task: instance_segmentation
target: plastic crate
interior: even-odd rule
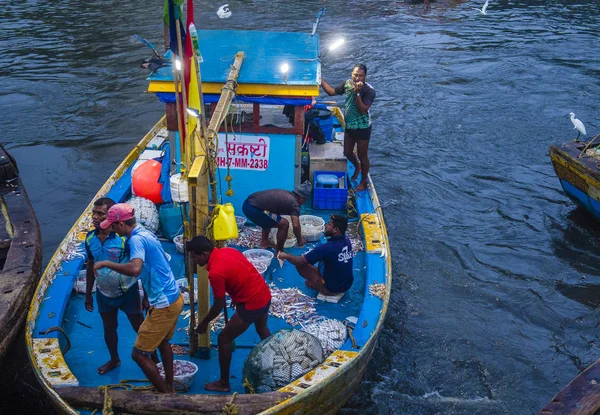
[[[346,172],[319,171],[315,171],[314,174],[313,197],[313,208],[321,210],[346,210],[347,202],[347,197],[348,189],[347,187]],[[318,183],[317,176],[320,174],[329,174],[344,178],[343,182],[344,186],[343,188],[328,188]]]

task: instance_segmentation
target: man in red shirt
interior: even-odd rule
[[[225,293],[229,295],[236,307],[236,311],[225,327],[218,335],[218,341],[220,372],[220,380],[205,384],[204,388],[209,391],[230,392],[229,376],[233,341],[247,330],[253,322],[260,338],[264,339],[270,336],[270,332],[267,326],[268,313],[271,302],[271,292],[264,279],[240,251],[233,248],[215,248],[211,241],[202,236],[196,236],[189,241],[186,248],[193,262],[200,266],[206,266],[210,283],[213,293],[214,302],[208,313],[199,323],[196,330],[200,334],[206,333],[209,322],[216,318],[225,306]]]

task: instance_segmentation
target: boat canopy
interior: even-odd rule
[[[238,79],[238,96],[243,95],[306,97],[318,96],[321,77],[319,55],[319,34],[312,35],[305,33],[248,31],[231,30],[198,30],[199,45],[203,60],[200,66],[201,71],[203,94],[219,94],[226,79],[237,52],[242,51],[246,54]],[[154,72],[147,78],[150,82],[147,92],[162,93],[174,93],[173,71],[171,60],[168,63]],[[283,64],[287,64],[287,72],[282,71]]]

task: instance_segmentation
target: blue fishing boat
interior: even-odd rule
[[[349,177],[353,172],[343,155],[343,115],[338,107],[318,105],[326,144],[308,143],[304,119],[305,109],[320,93],[319,34],[275,32],[198,30],[199,52],[190,60],[188,88],[185,74],[179,73],[177,60],[169,53],[149,78],[149,92],[155,93],[166,108],[166,115],[150,130],[117,167],[64,238],[46,267],[31,304],[26,325],[26,340],[30,359],[44,391],[61,413],[90,413],[94,408],[134,414],[168,413],[313,414],[334,413],[346,403],[361,381],[386,317],[392,283],[391,258],[382,209],[370,177],[366,191],[353,194]],[[347,231],[353,242],[354,284],[336,303],[307,288],[295,268],[287,262],[282,265],[271,255],[261,272],[272,291],[273,301],[268,322],[273,338],[327,322],[343,328],[336,344],[325,352],[316,366],[295,374],[286,384],[268,388],[250,382],[245,372],[257,346],[264,343],[252,328],[236,339],[231,366],[231,393],[208,393],[202,385],[218,377],[219,363],[215,346],[221,323],[217,317],[207,335],[197,335],[190,329],[209,309],[211,296],[205,269],[189,266],[180,249],[182,240],[214,231],[215,215],[235,209],[237,235],[223,243],[245,252],[258,246],[260,231],[242,217],[242,203],[250,193],[269,188],[293,189],[307,178],[314,184],[313,198],[303,206],[301,216],[322,223],[335,213],[352,213],[356,219]],[[101,376],[95,369],[108,359],[100,314],[84,310],[84,296],[76,291],[88,257],[83,246],[86,233],[92,229],[91,212],[94,200],[105,196],[122,203],[144,190],[136,186],[137,171],[153,159],[168,173],[160,194],[163,199],[149,207],[158,211],[158,226],[154,229],[170,259],[169,263],[176,278],[189,288],[189,304],[184,307],[172,342],[176,360],[193,363],[197,370],[184,378],[185,388],[176,395],[161,394],[131,387],[133,380],[144,380],[141,370],[129,357],[136,336],[122,312],[119,316],[119,351],[122,365]],[[286,240],[286,252],[300,255],[325,239],[317,223],[307,245],[295,248],[293,238]],[[173,201],[164,204],[164,187],[170,188]],[[336,180],[321,184],[320,175]],[[300,308],[289,303],[301,299]]]
[[[563,189],[568,196],[591,213],[598,219],[600,219],[600,151],[598,151],[599,143],[593,139],[588,142],[578,141],[571,141],[561,145],[551,145],[549,152],[553,166]]]

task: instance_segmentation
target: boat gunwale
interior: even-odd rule
[[[14,159],[2,145],[0,150],[12,163],[16,173],[16,178],[9,180],[17,184],[11,189],[7,189],[7,193],[2,195],[3,200],[2,207],[6,218],[9,222],[13,232],[10,245],[7,251],[6,261],[3,266],[0,275],[5,280],[15,280],[19,282],[12,292],[19,291],[17,297],[10,308],[4,311],[0,317],[0,324],[5,322],[4,316],[6,316],[11,312],[10,322],[12,323],[7,335],[0,340],[0,361],[25,321],[27,311],[40,276],[42,262],[41,235],[39,223]],[[17,197],[16,201],[21,209],[8,209],[6,195],[13,194]],[[35,251],[29,259],[28,251],[33,247]],[[0,187],[6,187],[9,182],[7,179]],[[22,296],[23,305],[17,304]],[[16,323],[13,316],[17,316]]]
[[[70,414],[80,414],[68,405],[51,386],[43,375],[33,356],[33,329],[39,314],[41,303],[52,283],[57,267],[51,268],[57,262],[62,262],[61,248],[66,247],[72,240],[76,238],[81,226],[89,213],[96,199],[105,195],[122,176],[144,150],[146,145],[166,123],[166,114],[158,121],[133,148],[112,173],[94,196],[62,240],[47,265],[36,287],[27,315],[25,330],[25,341],[29,359],[35,374],[43,388],[47,391],[55,407]]]

